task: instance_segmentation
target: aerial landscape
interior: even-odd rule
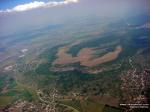
[[[1,0],[0,3],[0,112],[150,112],[150,0],[34,0]]]

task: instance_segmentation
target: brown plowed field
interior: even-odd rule
[[[115,50],[111,52],[109,52],[102,56],[94,59],[92,59],[93,55],[95,54],[97,50],[94,49],[96,48],[85,48],[81,49],[77,56],[75,57],[74,57],[70,54],[67,53],[68,49],[69,51],[70,46],[67,46],[60,48],[57,54],[56,53],[57,58],[53,63],[53,65],[62,65],[69,64],[77,62],[80,62],[81,65],[89,67],[95,66],[100,64],[114,60],[118,57],[122,50],[122,47],[121,46],[117,46]]]

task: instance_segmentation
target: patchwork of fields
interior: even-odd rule
[[[9,53],[11,57],[0,65],[0,111],[3,110],[8,111],[13,110],[17,112],[20,110],[25,110],[28,112],[48,112],[48,109],[57,109],[61,112],[122,112],[130,110],[130,106],[119,106],[123,103],[129,104],[132,103],[148,103],[149,95],[149,83],[150,51],[150,36],[149,21],[140,20],[136,21],[140,17],[132,17],[121,20],[111,20],[100,23],[98,18],[96,23],[92,21],[90,25],[87,22],[84,27],[82,21],[80,26],[78,23],[68,23],[67,26],[56,27],[52,30],[44,29],[44,36],[37,31],[37,33],[34,38],[29,39],[29,43],[24,42],[19,48],[19,42],[22,40],[18,36],[12,40],[15,45],[11,48],[6,49],[9,51],[4,56],[2,55],[3,49],[1,49],[0,58],[5,58]],[[79,27],[83,29],[83,31],[78,31]],[[53,39],[48,36],[57,36]],[[12,52],[11,50],[17,47],[17,49]],[[68,28],[70,32],[66,34],[63,32],[68,32]],[[138,112],[136,109],[132,112]],[[91,27],[92,24],[95,27]]]

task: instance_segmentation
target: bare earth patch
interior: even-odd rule
[[[150,23],[147,23],[143,25],[142,28],[150,28]]]
[[[104,55],[100,57],[93,59],[92,58],[97,51],[95,48],[85,48],[81,49],[77,56],[75,57],[74,57],[70,54],[67,53],[68,49],[69,51],[70,46],[66,46],[61,48],[60,48],[57,54],[56,53],[57,58],[53,63],[53,65],[62,65],[69,64],[77,62],[80,62],[80,65],[87,66],[87,67],[91,67],[104,63],[114,60],[118,57],[122,50],[122,47],[121,46],[117,46],[115,50],[111,52],[107,53]]]
[[[121,46],[117,46],[115,50],[116,51],[110,52],[108,53],[103,56],[96,58],[92,60],[84,60],[82,61],[81,59],[80,63],[81,61],[81,65],[90,67],[94,66],[107,62],[111,61],[116,59],[122,50]]]

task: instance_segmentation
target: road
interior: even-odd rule
[[[42,92],[39,90],[39,91],[37,91],[37,94],[41,102],[43,102],[48,105],[51,109],[53,108],[54,111],[54,108],[56,109],[55,106],[56,106],[56,103],[55,103],[55,98],[58,95],[54,92],[54,93],[53,92],[51,96],[52,96],[52,101],[51,102],[50,101],[45,101],[41,96],[40,94],[42,94]],[[60,106],[64,106],[67,107],[69,109],[73,110],[73,112],[80,112],[76,109],[68,105],[65,105],[65,104],[59,103]],[[53,105],[53,107],[50,107],[51,106]],[[54,107],[54,108],[53,108]]]

